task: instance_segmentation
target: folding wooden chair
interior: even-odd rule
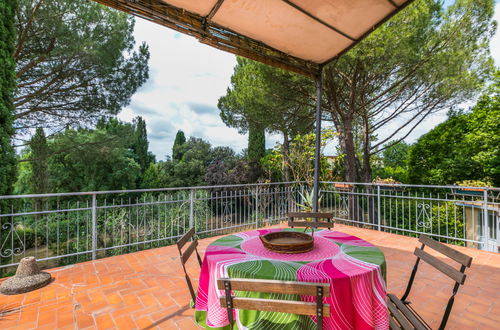
[[[297,227],[327,228],[330,229],[334,227],[333,217],[333,213],[306,212],[292,212],[294,213],[288,213],[289,222],[288,220],[288,226],[292,228]],[[306,218],[312,218],[316,221],[305,221]],[[296,219],[301,219],[301,221],[297,221]],[[327,221],[319,221],[322,219]]]
[[[220,298],[221,307],[227,308],[228,316],[230,323],[234,324],[233,315],[233,308],[240,309],[288,313],[302,315],[317,315],[317,329],[322,329],[323,317],[330,317],[330,304],[323,304],[323,297],[329,297],[329,284],[273,280],[250,279],[230,278],[220,278],[217,281],[218,290],[225,290],[225,296]],[[315,303],[309,302],[285,300],[237,297],[231,296],[231,290],[236,291],[245,291],[267,293],[273,293],[314,296],[317,298]]]
[[[409,294],[419,265],[420,260],[422,260],[443,273],[455,281],[452,293],[445,310],[439,329],[444,329],[449,317],[454,301],[455,296],[458,292],[459,286],[463,284],[466,278],[465,269],[471,266],[472,258],[460,252],[432,239],[425,235],[421,235],[419,239],[422,244],[420,248],[415,248],[414,254],[418,257],[413,269],[405,292],[400,300],[393,294],[388,294],[387,304],[391,315],[390,324],[390,329],[431,329],[429,325],[423,319],[411,306],[411,302],[407,300]],[[461,265],[460,271],[424,251],[425,246],[437,251],[455,261]]]
[[[196,295],[189,276],[186,269],[185,265],[188,260],[195,251],[200,268],[202,264],[202,260],[197,250],[198,242],[195,237],[195,228],[191,228],[189,231],[178,240],[177,245],[179,251],[180,259],[185,275],[186,281],[192,297],[194,303],[196,300]],[[186,248],[184,252],[182,252],[182,249],[190,239],[192,241],[190,245]]]

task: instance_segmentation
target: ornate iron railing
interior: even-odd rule
[[[310,187],[302,182],[155,189],[0,196],[0,270],[8,271],[24,256],[35,255],[43,267],[51,267],[172,244],[193,225],[199,237],[205,237],[256,228],[285,221],[288,212],[299,210],[298,203],[303,204],[305,195]],[[337,222],[405,235],[415,236],[425,233],[440,241],[493,251],[498,251],[500,207],[499,200],[500,188],[490,188],[440,186],[392,185],[334,182],[322,182],[320,210],[332,212]]]

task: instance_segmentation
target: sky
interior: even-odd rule
[[[171,151],[176,132],[181,129],[188,136],[195,136],[208,141],[214,146],[228,146],[239,152],[247,146],[247,136],[238,133],[237,129],[227,127],[220,118],[217,103],[218,99],[226,93],[236,61],[236,56],[199,43],[196,39],[142,19],[137,19],[134,34],[137,44],[144,42],[148,43],[151,56],[149,64],[150,68],[150,79],[133,95],[130,105],[119,114],[120,119],[130,122],[137,116],[141,116],[146,120],[149,143],[149,148],[156,156],[157,160],[164,160]],[[442,112],[427,118],[406,140],[410,143],[446,119],[446,113]],[[500,33],[498,30],[491,43],[491,53],[497,66],[500,66]],[[266,147],[270,148],[282,139],[277,135],[266,135]],[[495,9],[495,20],[500,22],[500,2],[497,1]],[[328,154],[334,153],[334,146],[330,146],[324,151]]]

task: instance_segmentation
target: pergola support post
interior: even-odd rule
[[[321,146],[321,107],[322,85],[323,81],[322,72],[322,67],[320,67],[318,74],[316,77],[316,87],[317,91],[316,108],[316,136],[315,147],[314,170],[313,195],[313,212],[317,212],[319,208],[319,202],[320,168]]]

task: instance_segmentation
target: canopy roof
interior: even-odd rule
[[[409,4],[413,0],[94,0],[100,3],[171,28],[182,33],[196,37],[201,42],[225,51],[308,76],[317,76],[321,67],[350,49],[386,20]]]

